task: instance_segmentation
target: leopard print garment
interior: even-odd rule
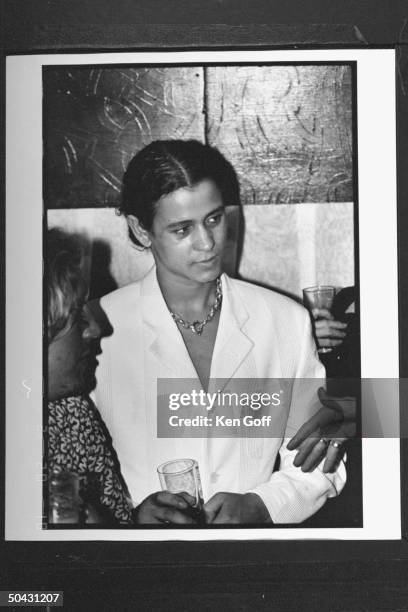
[[[109,434],[97,410],[89,398],[82,396],[59,399],[48,404],[48,459],[49,470],[76,472],[80,477],[80,490],[82,498],[86,501],[97,503],[106,511],[106,515],[115,523],[128,524],[132,522],[131,508],[126,495],[126,487],[122,479],[116,455],[112,447]]]

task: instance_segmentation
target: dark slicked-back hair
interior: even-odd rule
[[[135,216],[145,230],[151,231],[158,203],[161,197],[169,194],[183,187],[192,187],[207,179],[214,181],[220,191],[225,206],[239,204],[239,184],[234,170],[231,165],[217,149],[194,140],[159,140],[153,142],[138,152],[130,162],[124,176],[123,182],[122,201],[118,210],[121,214]],[[129,235],[134,243],[142,247],[130,230]]]

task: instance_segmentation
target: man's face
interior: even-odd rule
[[[49,401],[89,392],[95,385],[94,373],[97,364],[96,355],[100,352],[99,345],[101,330],[90,309],[84,305],[82,311],[73,316],[66,326],[50,343],[48,349],[48,397]]]
[[[207,283],[217,278],[221,272],[222,258],[226,236],[226,227],[225,212],[221,195],[219,190],[212,180],[204,180],[192,188],[181,188],[163,197],[159,201],[151,232],[149,232],[152,252],[156,263],[158,276],[177,283],[184,282]]]

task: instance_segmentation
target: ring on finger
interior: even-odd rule
[[[319,443],[321,443],[325,445],[326,447],[329,443],[329,440],[326,438],[322,437],[321,439],[320,437]]]
[[[337,449],[339,449],[342,445],[342,443],[335,440],[332,440],[330,443],[331,446]]]

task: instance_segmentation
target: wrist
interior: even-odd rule
[[[135,524],[138,524],[139,522],[139,512],[141,505],[140,503],[138,506],[134,507],[131,511],[132,522]]]
[[[265,504],[259,495],[255,493],[251,492],[244,495],[247,500],[252,507],[255,508],[256,519],[255,522],[260,523],[272,523],[272,520],[268,510]]]

